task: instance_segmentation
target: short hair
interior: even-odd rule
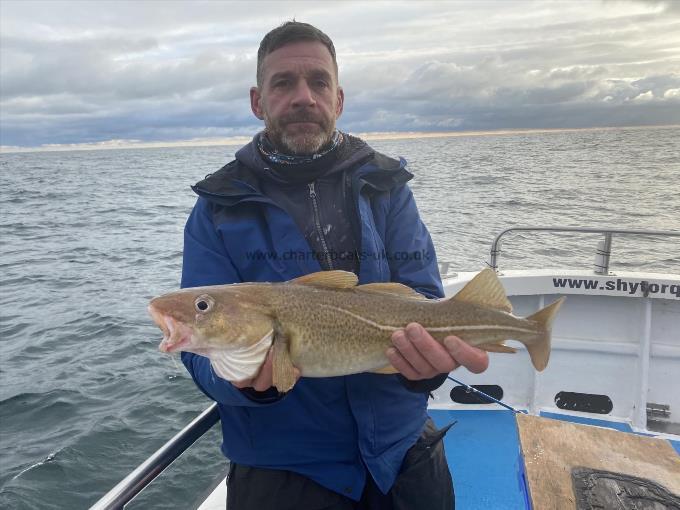
[[[266,56],[276,50],[288,44],[301,41],[316,41],[321,43],[327,48],[331,55],[337,78],[338,70],[335,48],[331,39],[323,32],[317,28],[307,23],[299,22],[294,20],[288,21],[267,33],[260,43],[257,56],[257,70],[256,77],[258,86],[262,86],[263,70],[263,63]]]

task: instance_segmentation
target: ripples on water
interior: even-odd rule
[[[41,153],[1,155],[0,281],[2,286],[0,421],[0,508],[82,508],[91,504],[209,404],[178,363],[156,351],[161,334],[146,316],[146,303],[154,295],[177,288],[180,274],[183,224],[195,198],[188,186],[230,160],[236,147],[181,148]],[[382,141],[371,144],[388,154],[405,156],[417,178],[411,183],[422,214],[432,233],[440,260],[458,269],[475,270],[485,266],[492,237],[506,227],[522,225],[565,225],[680,230],[680,129],[659,128]],[[131,508],[186,508],[202,494],[225,465],[218,448],[220,435],[214,431],[137,500]],[[513,234],[504,242],[503,267],[591,267],[598,236]],[[614,238],[612,268],[680,272],[678,240],[622,238]]]

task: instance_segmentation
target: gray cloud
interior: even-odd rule
[[[0,53],[0,144],[28,146],[57,143],[93,142],[114,139],[169,140],[253,133],[260,125],[249,110],[248,89],[254,82],[256,45],[267,30],[293,16],[321,27],[334,38],[347,100],[340,126],[351,131],[390,131],[531,128],[680,123],[680,2],[612,1],[571,2],[334,2],[334,16],[328,18],[326,6],[302,2],[94,2],[2,2]]]

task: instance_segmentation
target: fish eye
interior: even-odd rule
[[[213,299],[209,296],[205,295],[201,295],[196,298],[195,303],[195,309],[200,313],[204,313],[210,311],[212,308],[214,303]]]

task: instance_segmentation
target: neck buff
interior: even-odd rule
[[[325,149],[318,153],[310,155],[304,155],[300,156],[284,154],[275,149],[266,135],[266,133],[259,137],[257,145],[259,151],[265,160],[276,165],[297,165],[311,163],[329,154],[342,144],[344,137],[342,133],[335,129],[329,143]]]

